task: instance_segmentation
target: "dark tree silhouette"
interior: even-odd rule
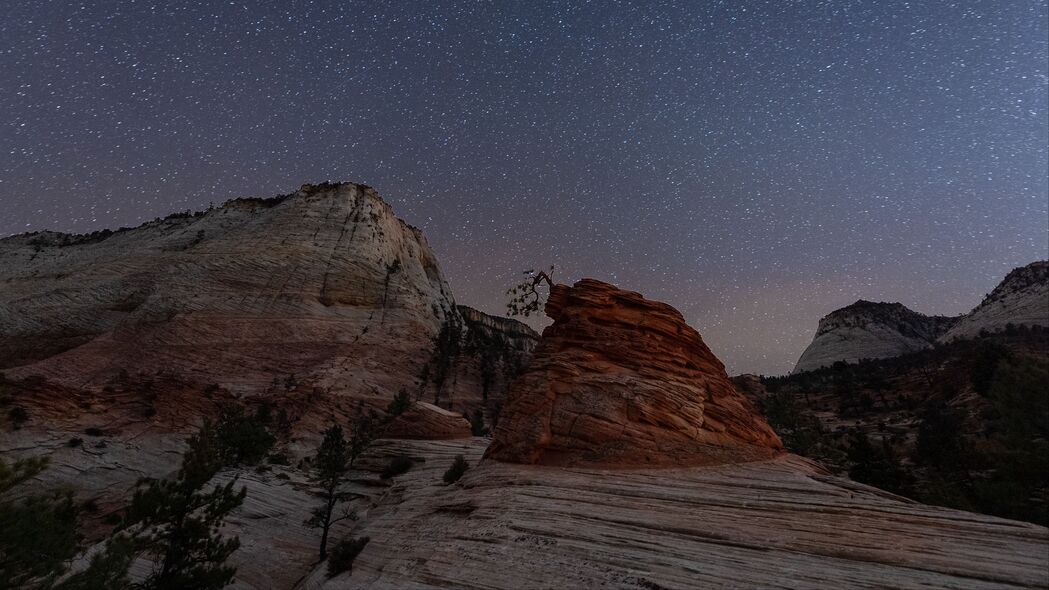
[[[532,314],[538,312],[545,297],[537,290],[544,281],[549,289],[555,286],[552,277],[555,267],[550,265],[549,272],[530,269],[523,272],[526,278],[520,283],[508,289],[506,293],[511,298],[507,305],[507,315],[528,317]]]

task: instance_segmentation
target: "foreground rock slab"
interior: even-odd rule
[[[735,390],[720,362],[675,308],[597,280],[585,279],[571,286],[553,285],[545,308],[554,323],[545,330],[530,365],[511,386],[488,456],[501,461],[535,464],[566,465],[648,466],[715,464],[770,458],[782,449],[780,440],[750,402]]]
[[[301,588],[649,588],[726,587],[798,588],[992,588],[1045,587],[1049,582],[1046,560],[1049,549],[1049,530],[1039,526],[915,503],[823,472],[812,463],[792,455],[755,463],[675,469],[607,470],[520,465],[486,461],[468,471],[458,485],[442,486],[439,475],[455,454],[463,454],[475,466],[485,444],[481,438],[463,442],[386,441],[380,452],[423,457],[426,462],[401,478],[374,503],[352,534],[371,538],[350,572],[328,579],[319,568],[304,579]]]

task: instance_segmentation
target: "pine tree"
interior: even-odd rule
[[[350,493],[339,491],[340,486],[357,459],[366,449],[373,439],[375,418],[361,410],[354,422],[350,440],[346,441],[342,428],[335,424],[324,432],[324,437],[318,449],[315,466],[316,478],[322,489],[321,494],[324,503],[313,511],[312,517],[304,524],[321,530],[321,539],[319,549],[319,560],[327,559],[327,549],[329,534],[332,526],[341,521],[356,518],[356,514],[350,510],[345,510],[338,516],[334,515],[336,506],[350,497]]]
[[[145,580],[133,587],[149,590],[211,590],[225,587],[233,581],[235,568],[224,563],[239,546],[237,537],[226,539],[218,532],[229,514],[243,503],[247,489],[234,490],[235,480],[204,492],[204,486],[223,468],[222,448],[213,425],[206,423],[190,441],[176,479],[151,481],[136,491],[120,529],[109,541],[104,551],[94,556],[88,568],[70,578],[59,587],[63,590],[86,590],[90,588],[124,589],[132,586],[127,579],[127,567],[140,554],[154,559],[154,570]]]

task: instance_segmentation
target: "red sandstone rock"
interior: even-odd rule
[[[655,466],[717,464],[764,459],[778,454],[783,444],[750,402],[737,392],[721,364],[675,308],[595,280],[585,279],[570,287],[558,284],[551,291],[545,311],[555,322],[545,330],[529,367],[512,386],[487,456],[505,462],[558,465]]]
[[[438,440],[468,438],[472,436],[469,422],[460,415],[431,404],[423,402],[416,402],[408,409],[392,421],[384,432],[384,438],[407,439]]]

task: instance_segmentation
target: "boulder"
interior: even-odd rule
[[[544,310],[555,322],[545,330],[530,365],[512,385],[486,457],[505,462],[555,465],[648,466],[707,465],[765,459],[780,453],[783,444],[754,406],[736,390],[719,361],[675,308],[596,280],[584,279],[572,286],[554,285]]]
[[[395,418],[387,427],[384,432],[384,438],[403,439],[436,440],[467,438],[472,436],[469,422],[462,416],[453,412],[425,402],[415,402],[406,411]]]

